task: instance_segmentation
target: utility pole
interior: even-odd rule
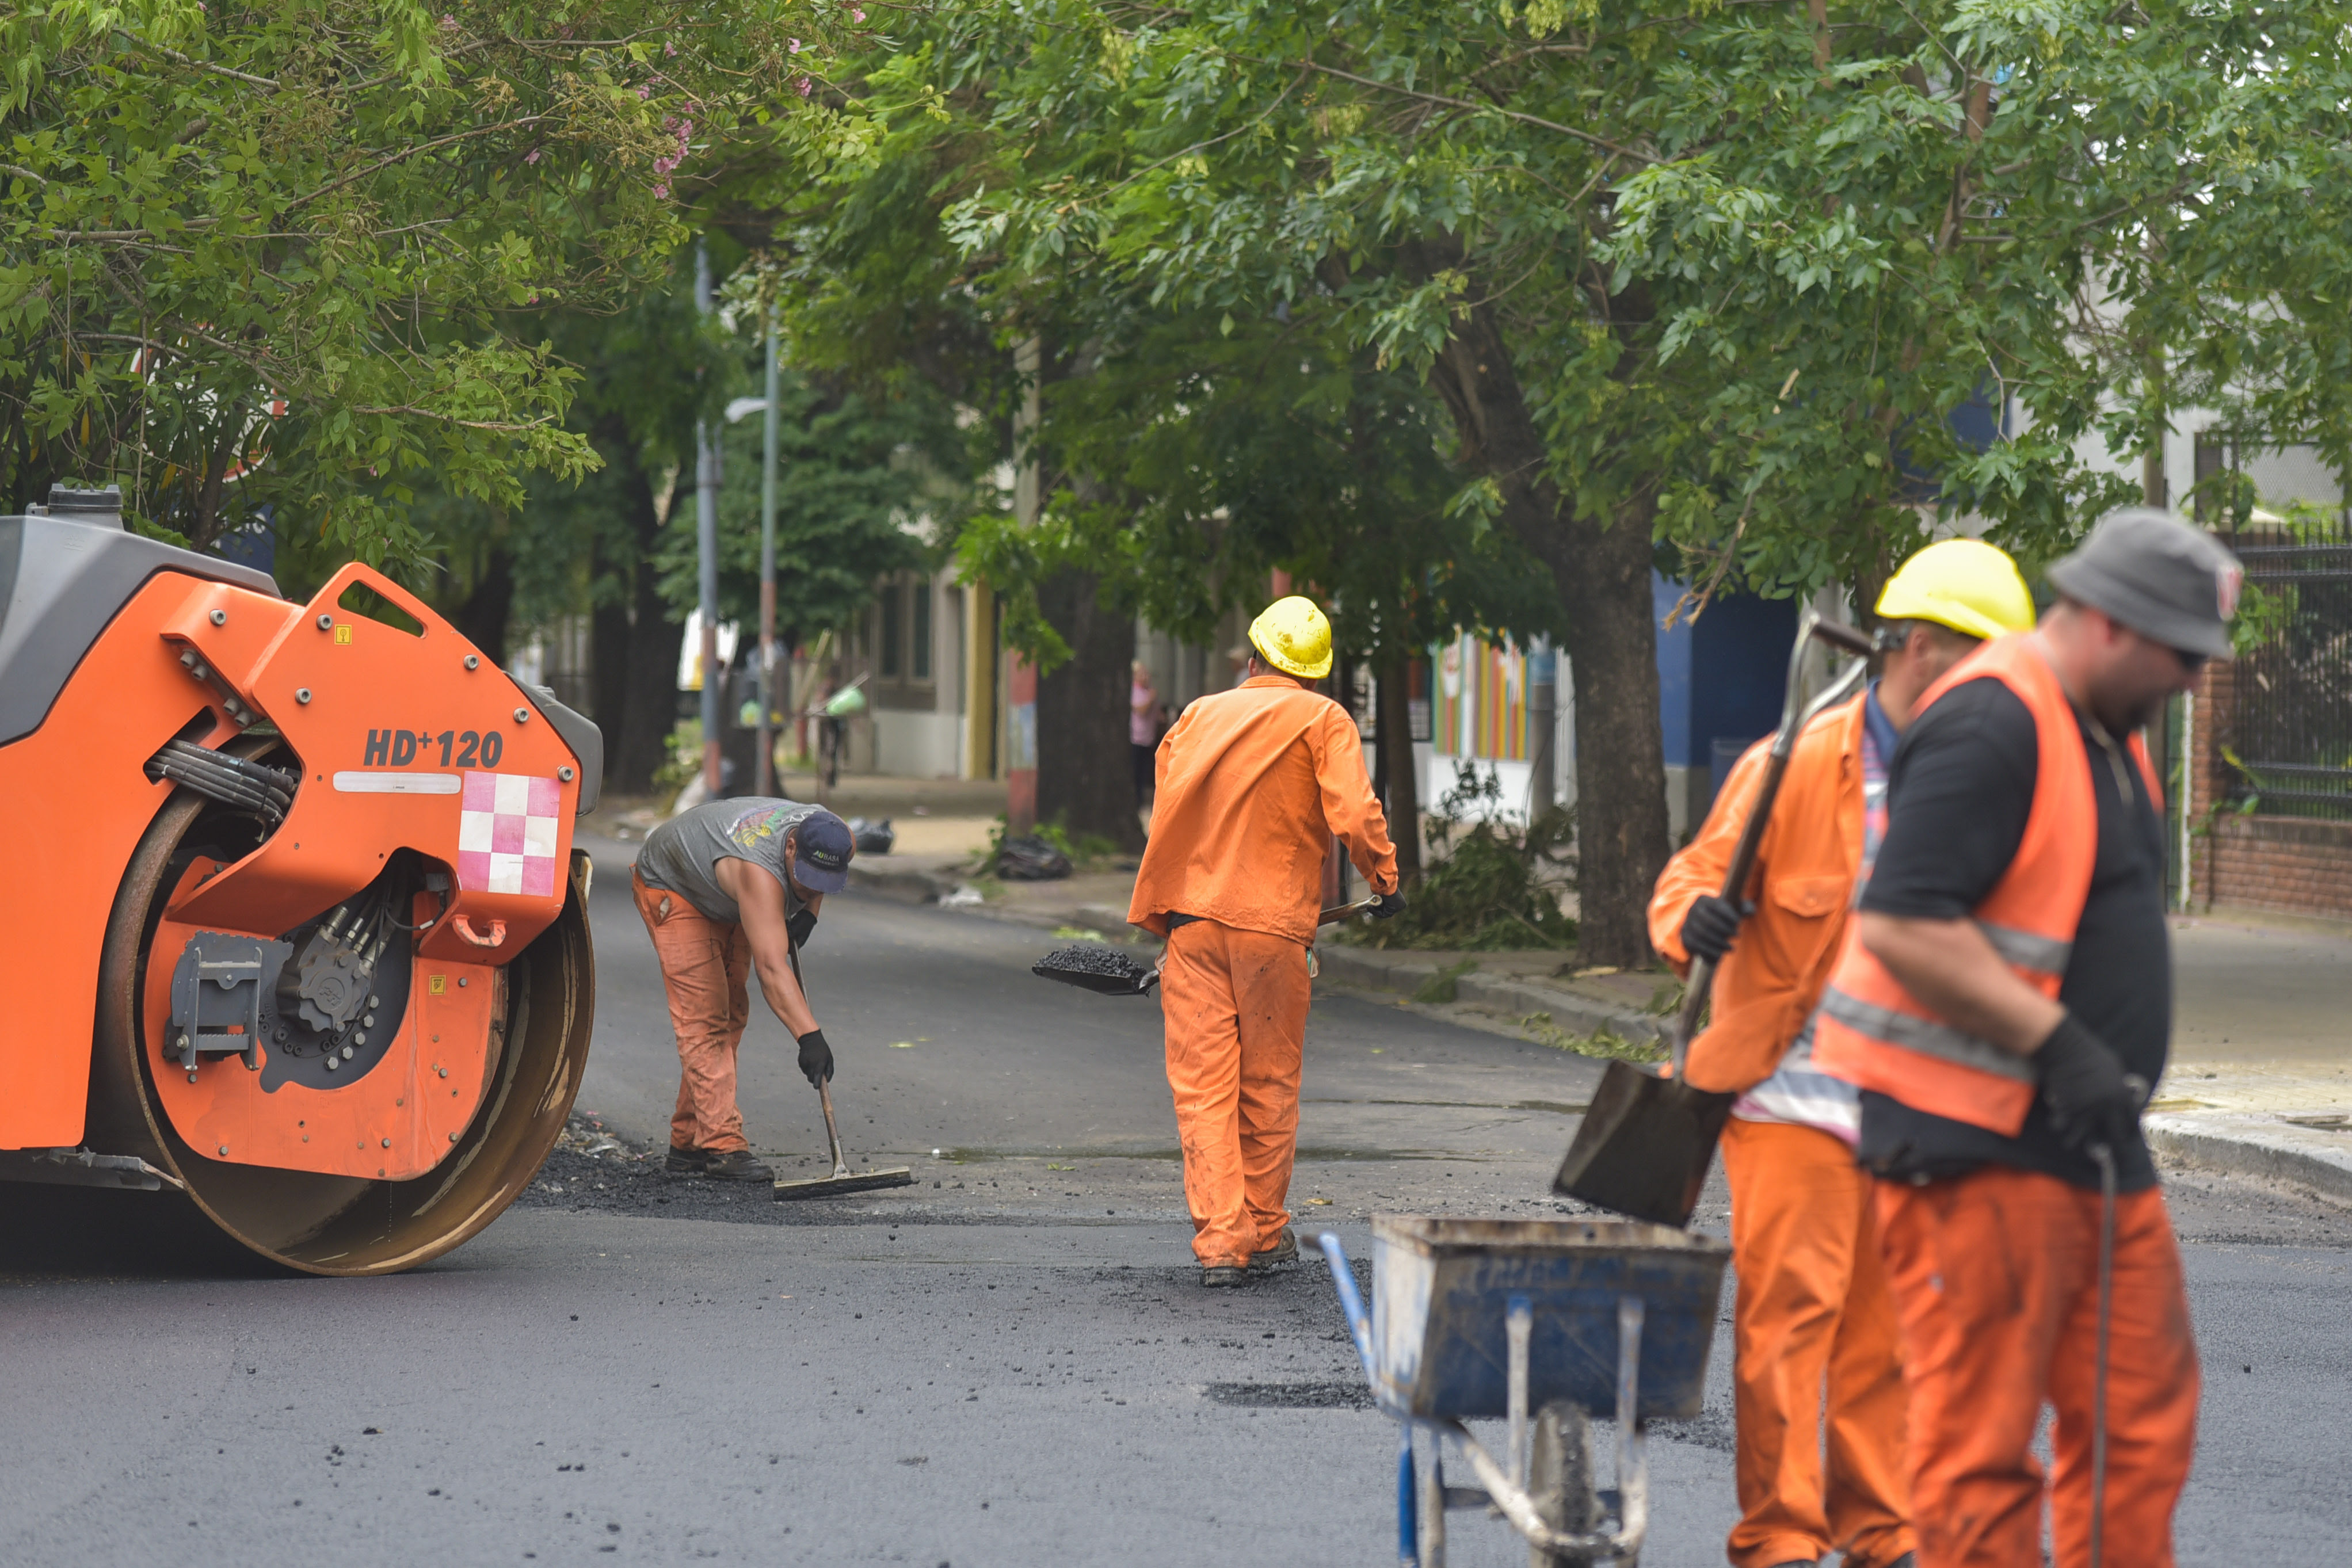
[[[700,618],[701,718],[703,732],[703,771],[707,798],[717,799],[721,789],[721,732],[723,703],[718,657],[718,570],[717,507],[720,476],[719,445],[708,420],[698,418],[696,424],[698,513],[697,521],[698,610]],[[697,241],[695,301],[698,315],[707,318],[712,310],[711,280],[706,241]]]
[[[764,797],[776,795],[773,762],[774,737],[772,728],[775,647],[775,548],[779,430],[779,351],[775,308],[772,300],[767,309],[764,383],[764,414],[760,581],[760,660],[757,686],[758,714],[755,793]]]

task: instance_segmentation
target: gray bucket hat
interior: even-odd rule
[[[2232,653],[2228,623],[2236,605],[2243,573],[2235,557],[2213,537],[2165,512],[2133,507],[2107,514],[2074,552],[2048,568],[2048,580],[2066,597],[2100,611],[2133,631],[2185,653],[2226,659]]]

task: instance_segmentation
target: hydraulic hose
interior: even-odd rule
[[[284,819],[292,800],[292,785],[285,774],[263,764],[174,739],[168,742],[144,767],[148,777],[158,781],[166,779],[217,802],[258,817],[268,828],[276,828]]]

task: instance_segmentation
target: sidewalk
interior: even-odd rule
[[[2173,1060],[2147,1122],[2151,1143],[2167,1155],[2233,1171],[2294,1181],[2340,1198],[2352,1199],[2352,935],[2318,927],[2255,925],[2243,916],[2220,915],[2173,920],[2176,1002]]]

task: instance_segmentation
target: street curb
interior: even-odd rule
[[[2214,1116],[2161,1113],[2148,1116],[2144,1123],[2148,1144],[2156,1151],[2180,1162],[2233,1174],[2252,1176],[2292,1183],[2339,1200],[2352,1201],[2352,1150],[2311,1146],[2305,1140],[2315,1135],[2275,1118],[2254,1115]]]
[[[1607,1030],[1634,1042],[1666,1040],[1666,1023],[1656,1017],[1534,982],[1483,976],[1473,970],[1455,980],[1456,1001],[1517,1018],[1549,1013],[1555,1027],[1570,1034],[1592,1035]],[[1316,948],[1322,977],[1334,983],[1409,995],[1439,973],[1439,966],[1430,962],[1402,960],[1377,950],[1323,945]]]
[[[908,903],[932,903],[953,891],[962,879],[917,866],[876,865],[854,858],[848,870],[851,885]]]

